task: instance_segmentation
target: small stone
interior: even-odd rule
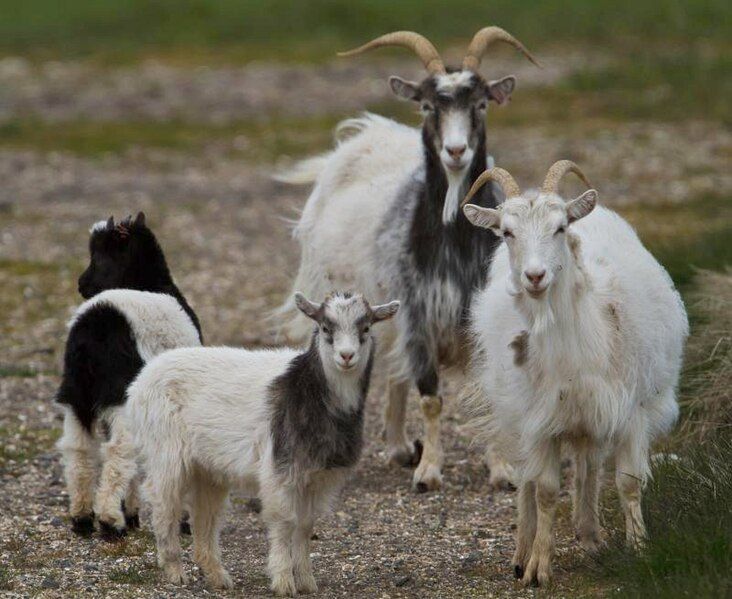
[[[83,569],[88,572],[94,572],[99,571],[99,566],[95,564],[91,563],[87,564],[84,564]]]
[[[49,577],[44,578],[40,586],[45,589],[58,589],[60,586],[59,582],[54,578],[49,576]]]
[[[404,575],[397,577],[394,582],[394,583],[396,587],[403,587],[408,584],[411,580],[411,577],[408,575]]]
[[[461,566],[463,570],[471,570],[475,568],[479,565],[482,560],[482,556],[481,552],[476,550],[469,553],[466,557],[461,560]]]
[[[60,527],[64,525],[64,524],[63,520],[59,517],[58,518],[57,516],[52,518],[49,522],[50,525],[56,527]]]

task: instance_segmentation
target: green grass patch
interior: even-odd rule
[[[0,427],[0,473],[6,472],[11,474],[18,473],[22,465],[42,453],[51,451],[62,432],[58,429],[35,429],[20,427]]]
[[[543,0],[532,2],[465,0],[351,0],[314,0],[302,3],[282,0],[122,0],[113,3],[91,0],[30,0],[6,4],[0,24],[0,51],[48,57],[97,55],[113,60],[124,60],[147,53],[180,49],[184,53],[206,53],[212,49],[222,50],[232,58],[273,57],[301,60],[319,56],[332,56],[335,49],[348,47],[385,31],[412,28],[432,37],[436,43],[465,39],[482,25],[499,24],[531,44],[584,41],[598,45],[624,45],[633,40],[639,47],[655,40],[679,42],[699,39],[728,41],[732,35],[729,3],[724,0]]]
[[[681,121],[692,117],[717,120],[728,124],[732,124],[732,110],[728,100],[732,94],[732,56],[726,51],[710,57],[697,48],[686,48],[680,52],[660,55],[651,51],[639,52],[631,56],[627,55],[615,65],[601,70],[589,70],[577,73],[561,84],[555,93],[556,97],[578,98],[577,103],[587,117],[593,114],[611,118],[665,120]]]
[[[680,461],[663,464],[655,470],[654,475],[645,492],[645,516],[650,539],[640,554],[624,546],[621,533],[612,538],[608,550],[601,555],[598,570],[613,586],[620,585],[620,590],[613,596],[645,598],[649,597],[678,598],[686,597],[705,598],[730,597],[732,591],[732,435],[725,433],[686,451]]]
[[[132,565],[125,567],[119,567],[111,569],[108,574],[108,580],[113,583],[117,584],[134,585],[144,585],[153,583],[156,579],[156,574],[153,569],[145,566],[141,567],[139,566]]]
[[[39,373],[35,370],[29,367],[21,365],[12,365],[0,364],[0,378],[8,378],[12,377],[21,378],[34,378]]]
[[[5,567],[0,566],[0,590],[5,591],[11,591],[13,588],[12,577],[9,571]]]
[[[677,286],[683,290],[689,287],[698,269],[721,270],[732,263],[732,197],[705,196],[685,203],[649,205],[635,205],[622,208],[619,212],[635,226],[641,238],[648,248],[668,271]]]

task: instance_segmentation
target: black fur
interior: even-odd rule
[[[155,236],[145,223],[144,214],[139,213],[136,219],[128,218],[115,226],[111,218],[106,228],[92,231],[89,244],[90,256],[90,264],[79,279],[78,285],[79,293],[87,300],[105,290],[121,288],[152,292],[165,293],[176,298],[195,326],[203,343],[199,320],[173,281],[163,252]]]
[[[316,329],[308,350],[294,358],[285,372],[274,380],[270,386],[269,395],[272,406],[272,420],[271,427],[274,445],[274,457],[279,468],[286,469],[298,462],[308,468],[327,469],[354,466],[359,459],[363,444],[363,416],[365,399],[368,392],[374,353],[373,344],[361,380],[361,395],[358,408],[348,413],[334,407],[334,400],[329,389],[317,346],[319,333]]]
[[[103,409],[124,404],[126,389],[142,367],[144,363],[138,352],[131,327],[125,316],[115,307],[108,305],[98,305],[90,308],[79,318],[70,331],[66,347],[62,382],[57,395],[57,402],[70,406],[81,424],[91,432],[92,424]]]
[[[98,414],[106,408],[124,404],[126,390],[144,364],[138,352],[132,328],[125,315],[112,305],[97,305],[85,311],[75,322],[69,333],[65,353],[63,379],[57,395],[57,402],[70,406],[82,425],[90,432]],[[108,289],[122,288],[169,294],[175,298],[190,317],[201,338],[200,324],[197,317],[173,282],[162,251],[153,233],[146,227],[144,215],[140,213],[134,221],[130,218],[115,226],[111,218],[105,228],[93,230],[90,240],[90,265],[79,279],[79,292],[86,300]]]
[[[394,269],[398,278],[391,292],[402,301],[401,318],[407,320],[401,331],[407,334],[406,345],[414,380],[421,395],[435,395],[438,390],[439,377],[438,372],[444,339],[440,339],[437,323],[432,322],[424,304],[425,290],[439,288],[442,281],[449,281],[458,291],[460,305],[457,320],[450,324],[450,328],[461,331],[466,328],[473,292],[485,285],[488,263],[500,240],[492,232],[473,226],[459,209],[454,221],[446,225],[441,221],[448,183],[437,149],[441,113],[447,108],[446,101],[438,98],[433,78],[427,78],[420,86],[419,98],[429,98],[435,107],[426,117],[422,129],[425,182],[413,176],[402,190],[382,223],[378,253],[386,246],[391,246],[385,255],[379,257],[380,261],[398,260]],[[476,108],[476,101],[491,94],[483,78],[473,76],[473,87],[464,89],[449,102],[450,106],[470,110],[472,126],[471,137],[475,145],[474,156],[463,185],[464,193],[487,167],[484,117]],[[499,202],[492,185],[485,185],[470,202],[485,207],[496,207]],[[388,240],[397,236],[402,245],[396,249]],[[437,347],[432,343],[430,339],[437,339]]]

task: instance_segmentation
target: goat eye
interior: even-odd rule
[[[514,236],[511,230],[504,230],[503,233],[504,238],[513,238]]]
[[[365,326],[363,330],[363,334],[368,334],[370,331],[370,326]]]
[[[478,110],[483,111],[485,111],[487,108],[487,102],[485,101],[480,101],[477,106]]]
[[[555,231],[555,235],[560,234],[565,232],[565,228],[564,226],[561,226]]]
[[[421,105],[421,110],[424,112],[430,112],[433,110],[433,106],[429,103],[427,102],[423,102]]]

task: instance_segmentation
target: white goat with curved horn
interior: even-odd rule
[[[649,447],[652,440],[672,426],[678,414],[676,391],[688,327],[685,308],[666,271],[646,250],[631,227],[617,214],[605,208],[595,208],[598,193],[593,189],[566,203],[556,192],[562,176],[571,171],[588,183],[578,166],[567,160],[552,165],[539,193],[524,194],[507,171],[493,168],[479,177],[465,200],[470,200],[483,184],[497,180],[504,188],[508,199],[496,209],[468,203],[462,210],[476,227],[489,229],[505,241],[495,253],[486,286],[473,303],[471,324],[479,358],[474,370],[480,389],[469,402],[476,415],[475,425],[492,441],[498,438],[516,466],[519,480],[517,547],[513,561],[516,575],[526,583],[544,583],[550,578],[553,541],[552,529],[560,486],[560,446],[567,443],[574,453],[576,470],[573,518],[582,547],[594,551],[601,541],[598,513],[599,472],[605,455],[615,454],[617,486],[625,516],[628,542],[639,543],[646,535],[640,504],[642,485],[649,473]]]

